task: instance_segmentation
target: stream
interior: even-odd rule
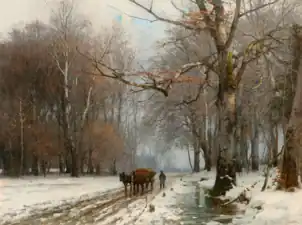
[[[211,221],[215,221],[223,224],[227,224],[232,222],[232,220],[237,213],[237,209],[233,206],[231,206],[224,208],[216,207],[211,198],[207,198],[207,191],[199,186],[197,182],[188,181],[183,184],[184,186],[185,184],[187,192],[178,194],[177,199],[177,205],[182,211],[180,225],[202,225],[206,224]]]

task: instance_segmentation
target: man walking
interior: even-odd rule
[[[160,190],[165,188],[165,186],[166,176],[162,170],[161,169],[159,177],[160,185]]]

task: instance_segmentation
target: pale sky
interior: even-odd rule
[[[37,19],[47,22],[51,12],[58,0],[0,0],[0,31],[4,37],[13,25],[24,22],[28,22]],[[148,18],[148,14],[136,6],[129,2],[129,0],[75,0],[78,10],[86,16],[92,23],[95,29],[99,31],[101,26],[110,26],[113,22],[115,17],[119,14],[124,13],[139,17]],[[141,24],[133,26],[130,17],[124,14],[123,17],[123,25],[131,35],[132,40],[145,56],[154,54],[154,45],[155,41],[164,37],[164,31],[166,28],[166,24],[158,22],[147,25]],[[178,15],[177,11],[168,0],[154,0],[154,5],[153,9],[161,14],[172,18]],[[148,4],[149,0],[138,0],[139,2]],[[181,0],[177,0],[173,2],[181,2]]]

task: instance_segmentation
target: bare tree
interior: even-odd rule
[[[77,141],[81,139],[80,137],[76,136],[75,130],[79,129],[83,129],[87,114],[89,109],[92,86],[90,86],[87,95],[86,103],[81,116],[81,125],[75,124],[76,111],[74,111],[73,93],[71,91],[76,89],[81,75],[72,75],[74,74],[78,74],[81,69],[78,64],[79,62],[79,55],[76,50],[78,48],[83,48],[87,51],[87,33],[90,25],[76,13],[74,4],[66,1],[61,1],[58,8],[54,13],[51,19],[51,23],[53,28],[52,45],[50,52],[57,67],[62,77],[62,96],[61,100],[62,120],[60,124],[63,132],[64,144],[67,154],[70,154],[71,166],[71,176],[79,176],[79,160],[80,150]]]

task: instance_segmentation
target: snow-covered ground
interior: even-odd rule
[[[302,205],[300,201],[302,198],[302,190],[299,189],[293,192],[276,191],[272,181],[276,175],[276,171],[271,171],[272,174],[269,180],[267,188],[264,192],[260,192],[264,181],[264,177],[262,172],[245,174],[245,173],[238,177],[238,186],[233,189],[226,194],[226,198],[232,199],[236,198],[244,189],[248,188],[247,195],[251,200],[248,205],[239,205],[241,209],[245,210],[245,214],[236,216],[231,224],[236,225],[302,225]],[[208,180],[200,182],[200,186],[207,188],[214,186],[215,177],[213,172],[209,173],[201,174],[202,177],[209,178]],[[217,225],[217,222],[211,222],[207,225]]]
[[[302,205],[300,201],[302,200],[302,191],[300,188],[294,192],[275,191],[277,190],[271,185],[268,186],[273,188],[271,188],[261,193],[261,187],[264,181],[262,181],[253,188],[249,194],[251,195],[251,200],[245,211],[245,214],[234,219],[233,222],[234,225],[302,225]],[[251,178],[249,179],[250,183],[260,180],[260,177],[254,177],[254,179]]]
[[[0,222],[11,218],[22,217],[41,209],[61,204],[65,202],[70,202],[85,198],[90,198],[110,190],[122,187],[122,185],[119,181],[118,177],[83,177],[79,178],[59,177],[51,177],[42,178],[29,177],[18,179],[0,179]]]
[[[302,190],[299,189],[293,192],[276,191],[272,181],[276,176],[276,172],[275,170],[271,172],[266,190],[262,193],[261,190],[265,178],[262,171],[255,173],[243,173],[237,176],[237,187],[234,188],[226,194],[226,198],[231,200],[236,198],[246,189],[246,196],[251,199],[248,205],[240,203],[238,203],[238,209],[244,211],[244,213],[236,215],[231,224],[234,225],[302,225],[302,203],[300,202],[302,199]],[[141,214],[135,225],[164,224],[178,224],[180,217],[181,209],[177,208],[177,204],[176,199],[177,195],[186,192],[186,187],[183,182],[178,179],[174,183],[172,192],[169,188],[166,192],[165,190],[166,196],[162,197],[162,193],[158,195],[149,203],[155,206],[155,212],[149,213],[148,205]],[[189,181],[198,181],[202,177],[208,179],[198,183],[200,186],[206,188],[212,188],[215,181],[215,171],[212,172],[203,172],[187,176],[182,180]],[[212,221],[207,225],[217,225],[221,223]],[[119,225],[127,225],[123,223]]]
[[[101,225],[112,225],[110,224],[119,225],[152,225],[163,224],[167,225],[171,222],[177,221],[180,219],[179,215],[181,211],[179,208],[175,207],[177,194],[181,193],[185,191],[185,189],[179,175],[174,175],[168,174],[167,178],[167,182],[165,190],[160,191],[158,185],[156,187],[154,191],[129,204],[125,204],[120,210],[110,217],[96,224]],[[150,205],[154,207],[154,211],[150,213]]]
[[[0,219],[6,219],[10,216],[14,217],[24,216],[36,210],[68,202],[78,201],[79,199],[89,199],[107,192],[118,189],[122,186],[117,177],[85,177],[77,179],[66,178],[44,178],[4,179],[0,180]],[[160,191],[157,184],[154,191],[136,199],[125,199],[114,204],[108,208],[100,208],[100,212],[96,207],[94,214],[94,224],[103,225],[159,225],[180,224],[180,218],[182,210],[178,205],[177,198],[178,196],[192,191],[192,187],[185,185],[191,181],[198,181],[202,178],[208,178],[198,184],[204,188],[209,188],[213,187],[215,179],[215,171],[186,175],[181,180],[179,175],[168,175],[168,182],[167,187],[164,191]],[[235,199],[244,190],[248,189],[247,196],[251,199],[248,205],[239,204],[239,209],[244,210],[244,213],[234,217],[232,225],[298,225],[302,224],[302,204],[299,202],[302,197],[302,189],[295,192],[288,192],[276,191],[272,183],[275,173],[270,177],[267,190],[260,192],[264,181],[263,171],[258,173],[243,173],[238,176],[238,186],[234,188],[226,194],[226,198],[230,199]],[[215,225],[220,224],[217,222],[212,222],[207,225]],[[83,204],[83,209],[87,208],[90,203],[88,201],[85,207]],[[150,213],[150,206],[154,207],[154,211]],[[101,204],[105,200],[99,200]]]
[[[145,202],[145,206],[141,212],[141,213],[135,224],[136,225],[143,225],[168,224],[172,224],[176,221],[179,221],[180,217],[181,209],[175,206],[177,205],[176,199],[177,195],[186,191],[185,187],[180,179],[176,179],[173,184],[169,186],[166,190],[160,192],[149,204]],[[150,212],[150,205],[154,207],[154,212]],[[124,222],[118,225],[128,225]]]

